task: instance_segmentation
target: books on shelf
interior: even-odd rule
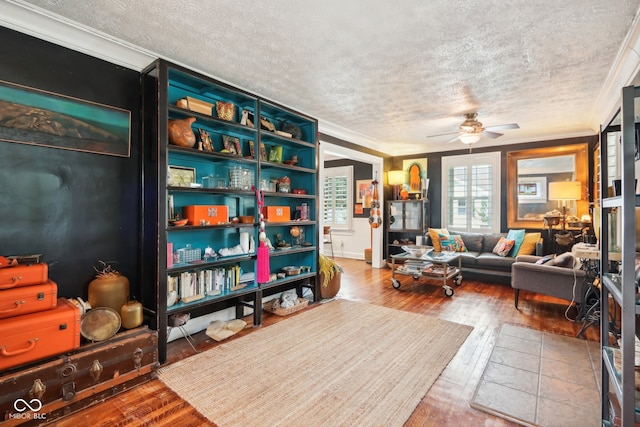
[[[240,265],[223,267],[183,272],[178,275],[169,275],[167,282],[167,292],[176,291],[180,299],[184,303],[192,302],[207,296],[213,296],[220,295],[226,292],[238,290],[250,285],[255,279],[255,273],[252,272],[242,273]]]

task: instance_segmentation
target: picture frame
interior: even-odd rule
[[[192,184],[196,182],[196,169],[187,167],[177,166],[171,166],[171,164],[168,168],[167,177],[167,182],[168,186],[173,187],[191,187],[191,183]]]
[[[242,157],[242,150],[239,138],[227,135],[222,135],[223,142],[223,146],[230,154]]]
[[[0,117],[16,117],[10,125],[5,122],[0,127],[0,140],[10,142],[98,154],[126,157],[130,157],[131,135],[131,111],[94,102],[0,80]]]
[[[204,129],[200,128],[198,128],[199,147],[199,150],[203,151],[212,152],[214,151],[212,139],[211,138],[209,132]]]
[[[363,206],[363,208],[371,208],[371,200],[373,192],[372,179],[366,179],[364,180],[356,180],[356,198],[355,203],[361,203]]]
[[[419,158],[417,159],[411,159],[403,160],[403,169],[406,173],[406,178],[405,187],[410,194],[416,194],[414,193],[422,194],[424,181],[423,180],[427,178],[427,168],[428,158]]]
[[[268,161],[271,162],[278,163],[282,163],[283,147],[281,146],[274,146],[270,148],[270,149]]]
[[[260,143],[260,161],[267,161],[267,157],[265,144],[261,142]]]
[[[519,177],[516,188],[518,203],[547,203],[547,180],[546,176],[536,176],[534,177]]]

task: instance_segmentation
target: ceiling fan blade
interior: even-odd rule
[[[515,123],[510,123],[512,124],[507,124],[492,126],[485,127],[485,130],[489,130],[491,131],[498,130],[515,129],[519,129],[519,125]]]
[[[454,142],[459,139],[459,135],[456,136],[456,137],[448,141],[447,142],[447,143],[451,143]]]
[[[431,135],[427,135],[426,138],[431,138],[435,137],[446,136],[451,135],[458,134],[458,132],[449,132],[447,133],[437,134]]]
[[[483,133],[483,136],[494,139],[499,137],[503,135],[502,133],[499,133],[485,130]]]

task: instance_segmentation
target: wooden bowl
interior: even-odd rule
[[[254,223],[254,216],[239,216],[239,222],[245,224],[250,224]]]

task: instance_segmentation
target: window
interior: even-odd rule
[[[500,198],[500,152],[493,153],[443,157],[442,162],[443,166],[442,175],[443,190],[442,209],[443,227],[450,228],[460,231],[481,232],[499,232]]]
[[[353,166],[344,166],[342,167],[329,168],[324,170],[323,197],[323,203],[322,201],[324,225],[330,226],[334,229],[351,229],[352,222],[353,178]]]

